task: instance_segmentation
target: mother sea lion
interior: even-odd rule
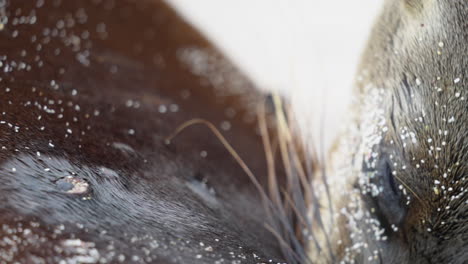
[[[276,238],[263,226],[268,217],[262,205],[258,191],[235,160],[205,126],[192,127],[189,133],[182,133],[168,145],[164,140],[183,122],[196,118],[206,119],[216,126],[244,159],[261,184],[267,181],[262,175],[266,168],[261,139],[255,131],[253,107],[263,96],[196,31],[187,24],[163,1],[98,0],[62,1],[58,0],[16,1],[0,1],[0,263],[251,263],[272,261],[279,262],[283,260]]]

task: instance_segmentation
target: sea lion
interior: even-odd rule
[[[277,96],[261,111],[266,98],[207,41],[162,1],[102,0],[62,1],[58,0],[16,1],[0,0],[0,259],[0,263],[366,263],[463,263],[467,261],[466,189],[464,141],[466,87],[468,3],[464,0],[387,0],[382,14],[375,26],[359,71],[355,102],[348,127],[338,141],[329,161],[319,167],[302,144],[293,140],[292,119],[285,115]],[[182,124],[205,124],[187,127]]]
[[[185,22],[164,1],[100,0],[62,1],[57,0],[17,1],[0,0],[0,263],[255,263],[284,261],[275,236],[264,227],[266,219],[270,217],[264,209],[258,190],[233,157],[207,127],[200,125],[181,133],[168,144],[165,139],[181,124],[194,118],[206,119],[217,128],[241,156],[260,184],[266,184],[266,165],[261,138],[256,131],[256,105],[265,97],[200,34]]]
[[[333,201],[330,208],[324,197],[322,218],[332,210],[333,220],[326,228],[331,247],[327,247],[323,239],[321,252],[312,244],[309,249],[311,260],[320,263],[336,262],[351,263],[466,263],[468,259],[468,220],[467,180],[466,131],[468,127],[467,89],[468,63],[468,0],[386,0],[382,12],[373,29],[358,72],[352,112],[347,118],[349,124],[338,140],[327,166],[328,170],[327,177]]]

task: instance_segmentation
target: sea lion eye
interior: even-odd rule
[[[398,180],[393,172],[391,161],[386,154],[382,154],[374,161],[371,169],[367,168],[362,171],[370,174],[370,188],[372,191],[365,195],[370,199],[365,199],[370,202],[369,206],[374,209],[382,224],[390,226],[395,225],[399,225],[403,220],[406,214],[406,208],[404,204],[404,196],[399,187]]]
[[[381,173],[383,178],[382,181],[386,181],[386,183],[385,187],[392,191],[393,195],[398,196],[402,195],[401,194],[401,193],[398,189],[396,183],[395,175],[393,174],[391,166],[388,161],[385,161],[382,167],[381,169],[380,167]]]
[[[380,211],[385,217],[387,221],[390,225],[394,224],[397,225],[401,223],[406,213],[403,201],[403,194],[397,185],[397,181],[396,174],[394,174],[390,161],[387,157],[383,157],[380,161],[377,170],[376,179],[376,183],[380,188],[380,193],[376,198],[378,206]]]

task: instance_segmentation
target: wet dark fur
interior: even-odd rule
[[[219,127],[227,120],[231,128],[223,133],[262,183],[266,183],[266,166],[261,139],[255,131],[255,108],[249,108],[262,98],[232,65],[226,62],[210,44],[161,1],[44,1],[20,1],[6,1],[5,14],[9,19],[0,33],[0,56],[4,56],[0,76],[0,120],[5,122],[0,125],[0,238],[0,263],[55,263],[62,259],[73,261],[77,256],[94,254],[98,249],[100,259],[110,262],[193,263],[283,261],[277,240],[264,226],[267,218],[257,190],[234,159],[206,127],[196,126],[181,134],[168,146],[163,140],[181,124],[193,118],[204,118]],[[207,77],[196,75],[179,56],[184,49],[204,51],[219,59],[228,72],[221,72],[224,82],[214,87]],[[58,179],[73,173],[90,184],[89,193],[72,195],[61,192],[56,183]],[[15,17],[28,16],[32,11],[37,17],[34,24],[14,24]],[[80,246],[66,244],[70,238],[84,241]],[[72,34],[81,39],[78,48],[73,45]],[[234,78],[241,90],[233,89],[229,78]],[[127,104],[129,99],[139,103],[139,108]],[[29,70],[19,69],[22,62],[31,66]],[[88,58],[79,57],[85,49],[89,51]],[[84,31],[90,32],[88,40],[81,37]],[[161,104],[167,108],[167,113],[160,113]],[[54,113],[47,113],[45,109],[53,109]],[[75,25],[69,24],[71,16]],[[206,158],[200,154],[206,150]]]

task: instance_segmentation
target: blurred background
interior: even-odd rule
[[[279,91],[291,99],[305,135],[317,148],[328,149],[342,124],[349,101],[355,73],[361,52],[364,47],[374,19],[375,19],[384,0],[234,0],[168,0],[182,15],[199,29],[212,41],[262,89]]]

